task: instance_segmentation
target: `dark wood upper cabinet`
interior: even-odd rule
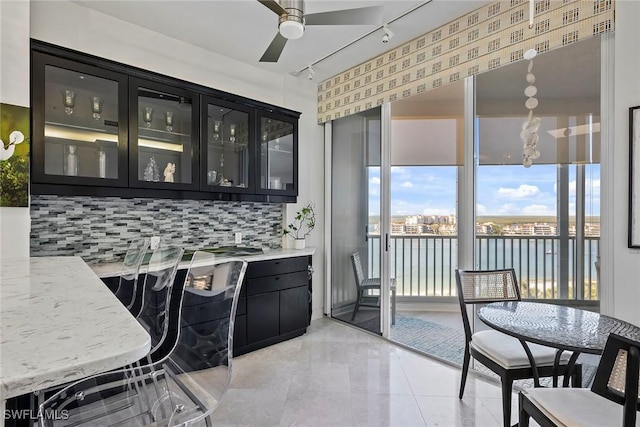
[[[33,52],[32,98],[33,119],[32,176],[33,182],[98,186],[126,187],[128,183],[127,159],[127,76],[84,64],[41,53]]]
[[[279,202],[295,202],[297,194],[298,154],[298,112],[49,44],[32,40],[32,178],[31,193],[39,194],[77,195]]]
[[[257,185],[257,193],[264,194],[277,194],[297,196],[298,192],[297,184],[298,176],[298,125],[297,120],[280,114],[264,111],[258,111],[256,120],[259,131],[259,141],[255,155],[258,160],[256,181]]]
[[[192,190],[199,190],[199,95],[183,89],[136,78],[130,78],[129,83],[129,168],[130,186],[144,188]]]
[[[253,172],[255,168],[255,127],[254,123],[255,109],[211,97],[204,96],[202,100],[201,165],[201,190],[228,193],[255,193],[255,178]]]

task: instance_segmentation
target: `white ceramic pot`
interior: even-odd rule
[[[304,249],[305,247],[305,239],[303,238],[301,239],[294,239],[294,248],[297,249]]]

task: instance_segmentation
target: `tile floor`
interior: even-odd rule
[[[213,416],[214,426],[391,426],[500,427],[502,414],[499,384],[469,373],[464,400],[457,398],[461,369],[443,364],[340,322],[325,318],[314,320],[304,336],[234,358],[234,377],[229,391]],[[517,395],[513,395],[512,422],[517,421]]]

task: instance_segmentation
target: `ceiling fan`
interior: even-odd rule
[[[288,40],[301,38],[304,33],[305,25],[361,25],[380,24],[382,17],[382,6],[376,6],[332,11],[305,15],[304,10],[304,0],[283,0],[279,2],[274,0],[257,0],[278,15],[278,32],[260,59],[260,62],[277,62]]]

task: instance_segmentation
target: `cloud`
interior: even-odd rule
[[[520,199],[532,197],[540,194],[540,189],[536,186],[523,184],[516,188],[508,188],[500,187],[497,192],[499,197],[509,198],[514,199]]]
[[[522,208],[522,215],[533,215],[552,216],[556,214],[555,209],[545,205],[536,204],[532,204]]]
[[[442,208],[425,208],[422,213],[422,215],[431,215],[440,216],[449,215],[453,215],[456,213],[451,210],[452,209]]]
[[[479,215],[483,215],[487,213],[487,209],[486,206],[478,203],[477,205],[476,203],[476,213]]]
[[[400,186],[404,188],[409,188],[413,187],[413,183],[409,181],[405,181],[407,182],[403,182]]]
[[[591,180],[593,179],[585,179],[585,191],[587,195],[590,193],[594,196],[599,196],[600,192],[600,179]],[[569,193],[570,197],[575,197],[576,193],[576,180],[569,181]],[[553,187],[554,193],[557,193],[557,182]]]
[[[375,185],[379,185],[381,181],[379,177],[371,177],[369,181],[369,183]]]
[[[391,169],[391,174],[410,174],[410,170],[409,169],[404,167],[392,166]]]

